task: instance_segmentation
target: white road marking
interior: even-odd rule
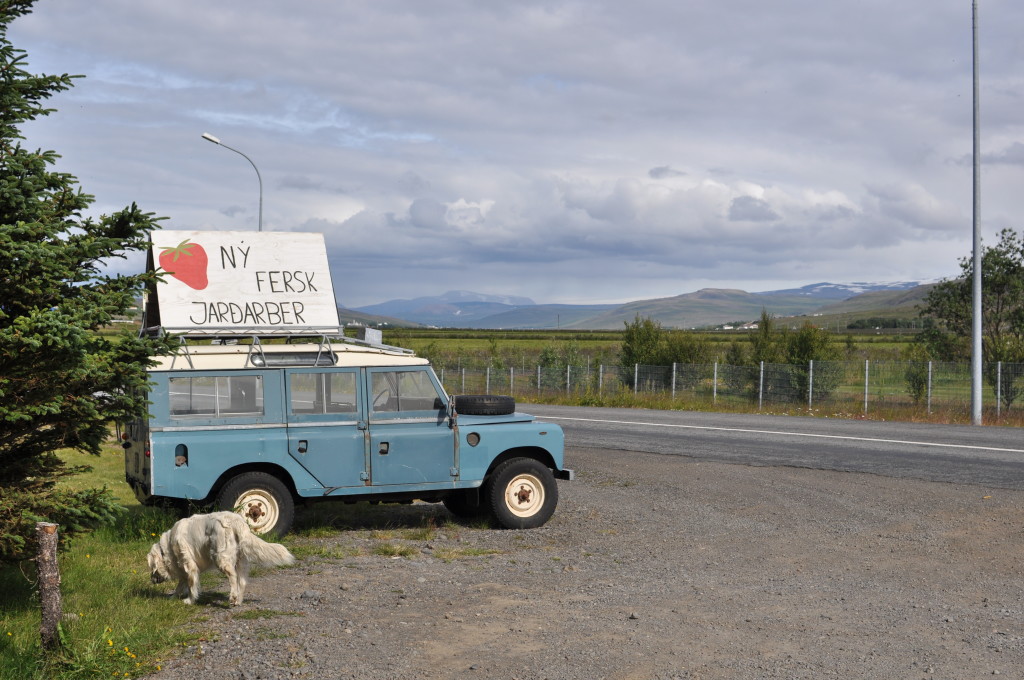
[[[984,446],[901,440],[821,434],[736,428],[717,427],[645,422],[548,416],[544,415],[542,420],[559,420],[615,424],[641,425],[645,426],[700,430],[789,436],[857,441],[934,447],[963,449],[1024,454],[1024,449],[999,448]]]

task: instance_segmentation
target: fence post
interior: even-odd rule
[[[1001,387],[1001,373],[1002,363],[1000,360],[997,364],[996,397],[996,415],[997,421],[1000,417],[1001,413],[1002,392]]]
[[[445,369],[441,368],[440,380],[442,384],[442,387],[445,383]]]
[[[714,364],[713,381],[713,403],[717,403],[717,393],[718,371],[718,364],[717,359]]]
[[[466,383],[465,376],[466,378],[465,373],[466,369],[463,367],[461,370],[461,390],[463,394],[465,393],[466,389],[465,385]]]
[[[808,392],[808,407],[810,411],[813,405],[813,367],[814,361],[809,359]]]
[[[636,396],[638,392],[638,362],[634,369],[634,396]]]
[[[514,367],[510,367],[510,395],[514,396]]]
[[[541,367],[538,363],[537,370],[537,384],[536,382],[538,396],[540,395],[541,391],[542,378],[541,371]]]
[[[38,542],[37,563],[37,571],[41,610],[40,632],[43,649],[52,650],[60,646],[58,626],[62,617],[61,609],[60,574],[57,560],[58,524],[44,522],[36,522],[36,534]]]
[[[676,362],[672,362],[672,388],[671,392],[672,400],[675,400],[676,394],[676,386],[677,366]]]
[[[490,395],[490,366],[486,367],[485,389],[485,393]]]
[[[931,412],[932,383],[933,361],[928,361],[927,386],[927,412],[930,416]]]
[[[601,364],[598,369],[599,371],[599,395],[603,394],[603,364]]]
[[[571,364],[567,364],[566,371],[566,391],[567,397],[571,392]]]
[[[866,414],[868,410],[869,384],[869,360],[865,360],[865,367],[864,390],[864,413]]]
[[[763,405],[763,398],[764,376],[764,361],[760,361],[760,375],[759,379],[758,400],[758,409],[761,410]]]

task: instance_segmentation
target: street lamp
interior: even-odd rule
[[[972,0],[973,124],[973,229],[972,330],[972,425],[982,425],[982,415],[983,323],[981,216],[980,192],[981,184],[980,163],[979,96],[978,30],[977,0]],[[996,400],[1000,399],[1002,395],[997,395]]]
[[[254,162],[244,153],[227,145],[222,143],[218,138],[208,133],[203,133],[202,138],[210,142],[235,152],[244,157],[252,166],[256,172],[259,184],[259,205],[258,230],[262,232],[262,210],[263,196],[262,179],[258,169]]]

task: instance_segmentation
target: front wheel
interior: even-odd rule
[[[553,514],[558,502],[558,487],[551,470],[536,460],[527,458],[515,458],[504,462],[495,469],[486,487],[486,497],[494,517],[499,526],[510,529],[528,529],[543,526]]]
[[[283,536],[289,531],[294,519],[294,499],[284,483],[272,475],[262,472],[246,472],[232,479],[224,486],[217,498],[216,505],[222,510],[234,511],[243,516],[247,521],[252,531],[259,535]]]

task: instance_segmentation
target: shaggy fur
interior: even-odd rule
[[[176,579],[178,584],[173,594],[194,605],[200,594],[200,574],[216,567],[227,577],[230,585],[229,601],[231,605],[241,605],[248,578],[250,566],[282,566],[294,563],[295,558],[284,546],[265,542],[252,533],[245,519],[236,513],[224,511],[208,514],[196,514],[176,522],[149,551],[147,558],[153,584]]]

